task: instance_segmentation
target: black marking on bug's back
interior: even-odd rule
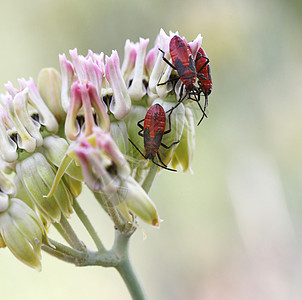
[[[161,141],[163,136],[163,132],[159,129],[156,134],[154,139],[154,143],[157,147],[157,150],[161,144]]]
[[[182,77],[183,76],[185,71],[186,71],[186,67],[183,64],[179,58],[176,58],[174,63],[175,67],[177,70],[179,77]]]
[[[179,48],[184,47],[184,44],[182,40],[177,40],[178,46]]]
[[[161,144],[161,141],[163,136],[163,132],[159,129],[156,134],[154,138],[152,139],[151,140],[149,130],[147,127],[144,131],[144,138],[145,154],[145,158],[147,159],[151,159],[155,158],[157,152]]]
[[[144,131],[144,142],[145,148],[146,146],[150,141],[151,140],[150,135],[149,128],[145,128]]]
[[[156,112],[154,112],[153,116],[153,120],[156,121],[157,121],[157,119],[158,113]]]
[[[195,76],[196,73],[196,69],[195,62],[192,55],[191,57],[190,55],[189,60],[189,64],[188,68],[194,73]]]

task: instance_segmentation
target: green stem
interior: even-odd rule
[[[156,173],[157,175],[158,166],[154,165],[156,164],[151,164],[150,170],[149,171],[142,185],[142,188],[146,191],[144,192],[148,193],[151,187],[154,180]]]
[[[74,199],[73,206],[74,209],[79,218],[85,227],[89,234],[93,240],[97,248],[100,253],[105,252],[106,250],[98,235],[90,221],[85,213],[80,206],[76,199]]]
[[[135,272],[130,260],[129,253],[128,248],[129,250],[129,243],[130,235],[121,233],[116,231],[115,243],[112,250],[116,252],[121,258],[120,262],[117,264],[116,268],[119,273],[123,279],[133,300],[146,300],[147,298],[145,294],[140,281]]]
[[[84,258],[82,257],[86,255],[85,250],[85,252],[79,251],[64,245],[50,238],[48,238],[49,241],[51,245],[52,245],[56,248],[52,248],[55,249],[57,251],[64,253],[67,255],[72,256],[76,258]]]
[[[71,247],[73,246],[71,241],[69,237],[68,236],[60,223],[53,223],[53,225],[60,234]]]
[[[76,265],[77,265],[81,262],[86,259],[87,253],[85,252],[81,252],[64,245],[56,241],[49,238],[48,239],[49,241],[52,246],[45,244],[42,245],[42,249],[51,255],[66,262],[72,263]]]
[[[60,223],[66,234],[70,240],[72,244],[72,248],[73,247],[78,250],[84,250],[85,248],[84,244],[80,241],[70,224],[68,222],[66,218],[62,215],[61,218]]]
[[[65,262],[74,264],[77,262],[75,262],[76,260],[74,256],[70,256],[62,252],[58,251],[55,249],[47,245],[42,245],[41,248],[43,250],[49,254]]]

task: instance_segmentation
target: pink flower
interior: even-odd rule
[[[109,108],[111,112],[112,112],[116,119],[120,120],[124,118],[128,113],[131,107],[131,100],[124,80],[121,71],[119,61],[119,57],[117,51],[112,51],[112,55],[110,57],[106,56],[105,73],[107,79],[112,89],[113,96]]]
[[[82,113],[84,117],[84,134],[87,136],[91,134],[95,126],[100,126],[104,131],[109,131],[110,127],[110,122],[109,117],[106,111],[106,108],[103,102],[101,102],[95,87],[92,83],[88,82],[84,83],[79,81],[77,81],[72,84],[70,95],[70,104],[68,109],[67,114],[65,125],[65,131],[66,135],[69,139],[74,140],[80,135],[81,125],[78,121],[79,113]],[[95,114],[97,118],[97,122],[96,124],[94,114]]]

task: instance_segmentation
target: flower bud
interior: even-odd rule
[[[159,227],[160,220],[155,205],[143,189],[133,178],[129,176],[124,183],[127,190],[125,201],[126,204],[129,209],[145,222],[156,227]]]
[[[130,170],[126,161],[115,143],[112,139],[109,133],[105,133],[99,128],[95,128],[93,136],[89,137],[89,139],[85,139],[84,136],[80,139],[79,143],[73,150],[80,161],[82,168],[85,181],[89,188],[94,191],[101,191],[107,193],[114,193],[117,189],[123,176],[129,176]]]
[[[4,121],[6,113],[2,107],[0,107],[0,142],[1,146],[0,149],[1,159],[5,162],[14,162],[18,157],[17,149],[17,145],[12,141],[7,131],[7,129],[5,125],[5,121]]]
[[[0,171],[0,192],[5,192],[3,193],[11,195],[15,193],[15,187],[13,183],[3,174],[1,170]]]
[[[7,210],[7,209],[9,206],[9,197],[5,192],[4,194],[1,190],[0,195],[0,213],[6,210]]]
[[[193,114],[191,110],[188,106],[185,106],[184,131],[183,129],[183,132],[180,141],[179,145],[178,145],[173,154],[172,161],[172,168],[176,168],[179,163],[182,167],[183,171],[190,170],[191,170],[191,164],[195,147],[195,130]]]
[[[26,132],[24,139],[19,133],[20,138],[26,140],[28,135],[29,137],[30,135],[30,140],[34,139],[33,145],[33,149],[32,151],[24,149],[29,152],[33,152],[36,147],[40,147],[43,143],[43,139],[40,130],[41,125],[31,117],[29,112],[28,109],[28,105],[27,101],[29,93],[27,88],[24,89],[24,90],[15,95],[13,102],[14,106],[15,113],[19,120],[17,121],[14,115],[13,120],[14,118],[15,124],[20,122],[23,126],[19,128],[24,128]]]
[[[159,35],[158,35],[155,41],[154,46],[151,50],[147,53],[145,61],[145,65],[146,71],[149,77],[153,69],[158,55],[159,43]]]
[[[82,168],[86,184],[93,191],[102,191],[105,193],[112,194],[116,192],[120,184],[119,178],[118,178],[113,174],[109,171],[112,165],[110,159],[103,154],[87,142],[82,141],[82,142],[79,148],[75,148],[75,152],[79,159],[81,163]]]
[[[84,132],[86,136],[91,134],[94,126],[99,125],[104,131],[109,131],[110,127],[110,121],[105,106],[103,102],[101,102],[96,90],[95,86],[88,82],[84,83],[77,81],[72,84],[71,90],[71,95],[70,106],[69,106],[66,119],[65,130],[66,135],[69,139],[74,140],[77,138],[80,133],[80,125],[77,120],[78,113],[82,108],[84,115]],[[95,123],[95,118],[94,114],[96,115],[98,124]]]
[[[17,144],[18,148],[23,149],[28,152],[32,152],[36,149],[37,141],[34,137],[35,136],[38,140],[39,145],[43,142],[42,137],[39,132],[35,127],[29,115],[26,111],[27,105],[27,99],[28,89],[26,89],[21,92],[16,94],[13,99],[10,95],[7,96],[5,104],[6,111],[2,113],[2,121],[6,127],[6,131],[10,136],[14,136],[14,142]],[[23,118],[20,120],[19,116],[23,117],[22,116],[22,112],[24,113]],[[33,134],[32,136],[27,129]]]
[[[137,54],[136,45],[136,44],[127,39],[125,43],[124,50],[124,58],[123,63],[121,69],[121,73],[123,77],[127,87],[129,86],[129,78],[133,71],[135,64]]]
[[[57,132],[58,128],[58,124],[54,116],[49,109],[40,95],[38,89],[35,84],[33,79],[31,78],[27,81],[23,78],[18,80],[21,88],[22,89],[28,88],[28,97],[29,104],[30,104],[38,111],[39,115],[39,122],[50,132]]]
[[[4,197],[0,196],[0,245],[6,245],[15,256],[21,261],[29,266],[34,268],[39,271],[41,270],[41,251],[42,237],[45,233],[42,223],[39,220],[37,216],[32,209],[19,199],[15,198],[10,199],[6,194]],[[2,205],[4,201],[7,205]]]
[[[172,91],[173,87],[173,83],[171,82],[167,82],[170,78],[173,70],[167,63],[162,73],[162,75],[158,83],[163,85],[157,85],[156,90],[157,95],[161,98],[166,98],[169,92],[170,93]],[[167,84],[162,84],[165,83]]]
[[[200,49],[202,42],[202,38],[201,34],[197,34],[199,35],[194,39],[194,41],[188,43],[191,49],[192,53],[192,54],[195,60],[199,47]]]
[[[65,112],[68,110],[70,102],[70,89],[75,76],[74,69],[71,62],[67,60],[66,56],[64,53],[63,55],[59,55],[60,67],[61,69],[62,81],[61,96],[62,106]]]
[[[138,215],[144,221],[155,226],[159,226],[159,218],[155,206],[142,188],[130,175],[130,170],[129,165],[113,140],[109,133],[105,133],[99,128],[94,128],[94,135],[87,138],[83,136],[79,143],[73,150],[80,161],[82,168],[85,181],[89,188],[95,192],[102,193],[101,198],[105,199],[105,210],[109,207],[117,209],[119,214],[123,216],[126,221],[133,222],[133,219],[129,213],[129,210]],[[115,221],[114,217],[111,218]]]
[[[163,53],[158,50],[158,54],[149,80],[149,89],[152,93],[156,93],[157,95],[157,85],[159,82],[161,78],[163,72],[167,65],[162,58],[162,54]],[[160,31],[158,41],[159,39],[159,48],[165,52],[165,57],[168,61],[170,59],[169,44],[171,37],[166,34],[162,28]]]
[[[105,71],[106,78],[110,84],[113,94],[113,99],[111,100],[109,109],[113,114],[116,119],[120,120],[124,118],[128,113],[131,107],[131,100],[124,80],[121,73],[119,61],[119,57],[116,51],[112,51],[112,55],[110,57],[106,56],[106,60]]]
[[[115,142],[121,152],[124,154],[128,153],[128,134],[126,124],[124,120],[119,121],[111,122],[110,131],[112,138]]]
[[[146,53],[146,49],[148,45],[149,41],[149,39],[144,39],[140,38],[140,40],[138,44],[137,45],[137,52],[135,64],[134,72],[130,87],[129,87],[128,91],[131,99],[134,100],[141,100],[146,93],[146,88],[143,82],[147,80],[147,76],[144,73],[144,66]]]
[[[99,97],[99,90],[101,89],[104,75],[104,70],[102,70],[100,64],[103,65],[103,58],[104,54],[102,52],[100,55],[94,54],[91,50],[86,57],[77,54],[77,48],[69,51],[75,71],[77,75],[77,79],[81,82],[88,82],[94,86]]]
[[[78,180],[74,179],[74,178],[67,175],[64,176],[64,177],[66,184],[74,197],[78,197],[81,194],[82,190],[82,182]]]
[[[20,199],[21,200],[28,206],[33,210],[35,210],[35,205],[32,199],[28,193],[25,187],[22,183],[18,176],[14,176],[14,183],[16,192],[14,196],[15,197]]]
[[[68,148],[68,144],[65,139],[55,136],[49,136],[44,139],[44,143],[42,148],[44,151],[45,155],[50,162],[58,168],[63,164],[65,159],[67,155]],[[58,174],[59,172],[58,170],[56,176],[56,182],[57,176],[61,175],[60,180],[64,176],[65,181],[70,190],[72,194],[76,197],[81,193],[82,189],[82,185],[83,177],[81,168],[74,160],[68,161],[68,164],[62,174]]]
[[[68,144],[66,140],[57,136],[49,136],[44,139],[44,143],[42,148],[44,151],[46,157],[51,163],[57,167],[59,167],[61,164],[68,150],[69,145]],[[81,167],[77,165],[75,161],[71,161],[68,166],[68,167],[65,171],[66,174],[75,179],[82,182],[83,178]]]
[[[45,102],[50,110],[54,115],[59,123],[62,123],[65,119],[66,114],[62,106],[61,96],[61,92],[62,82],[61,77],[57,70],[53,68],[45,68],[40,71],[38,78],[38,89],[40,94],[42,98]]]
[[[35,154],[25,159],[17,164],[16,169],[17,175],[26,189],[28,194],[42,214],[52,222],[59,222],[61,217],[61,211],[65,216],[69,216],[72,211],[72,204],[73,198],[70,192],[62,181],[60,181],[52,197],[46,198],[43,196],[47,195],[53,183],[55,176],[55,174],[51,166],[40,152]]]
[[[11,163],[8,162],[4,160],[0,157],[0,170],[1,170],[6,174],[10,174],[15,171],[15,169],[16,161],[15,161]],[[1,156],[1,152],[0,150],[0,154]]]

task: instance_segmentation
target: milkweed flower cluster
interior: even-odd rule
[[[70,61],[65,54],[59,56],[60,72],[52,68],[41,69],[36,85],[33,79],[19,79],[19,86],[15,87],[10,81],[5,85],[6,93],[0,96],[0,247],[7,246],[16,257],[28,265],[40,270],[41,248],[43,244],[54,247],[47,238],[49,225],[59,224],[73,213],[74,200],[81,194],[83,182],[88,186],[112,219],[117,229],[121,231],[132,230],[137,226],[137,217],[158,228],[160,220],[155,205],[141,186],[148,176],[151,164],[143,160],[140,154],[129,142],[128,137],[143,151],[143,139],[137,134],[139,130],[137,122],[143,119],[149,107],[157,102],[167,111],[178,102],[180,83],[174,84],[157,85],[168,80],[176,71],[163,61],[159,48],[166,52],[166,59],[170,59],[169,50],[169,41],[176,34],[171,32],[167,34],[161,30],[152,49],[147,51],[149,39],[141,39],[136,43],[126,40],[123,63],[115,49],[109,57],[103,53],[95,53],[90,50],[86,56],[77,53],[77,48],[69,51]],[[171,162],[174,169],[179,165],[185,171],[190,169],[194,148],[195,131],[192,111],[188,101],[184,101],[185,105],[181,104],[171,114],[171,133],[164,136],[163,142],[169,145],[177,140],[181,141],[170,149],[159,149],[165,165]],[[203,39],[199,36],[189,44],[195,56]]]

